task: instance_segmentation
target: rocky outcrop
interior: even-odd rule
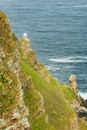
[[[83,106],[87,108],[87,98],[85,101],[84,99]]]
[[[71,75],[69,78],[70,86],[74,91],[76,93],[77,93],[77,89],[76,80],[76,76],[75,75]]]
[[[78,117],[83,118],[86,122],[87,120],[87,107],[86,100],[85,100],[80,96],[78,92],[77,86],[76,83],[77,85],[76,80],[76,76],[75,75],[71,75],[69,78],[70,86],[71,88],[74,92],[77,97],[77,99],[74,99],[71,104],[71,105],[75,111],[77,113]]]
[[[85,105],[83,105],[79,102],[77,100],[73,100],[73,103],[71,105],[73,109],[74,109],[77,114],[79,118],[83,118],[85,122],[86,121],[87,123],[87,108],[85,107],[83,106]]]
[[[18,107],[20,108],[16,108],[9,112],[8,110],[8,113],[3,113],[3,118],[0,118],[0,129],[3,130],[1,129],[8,130],[25,130],[25,129],[29,130],[30,128],[30,126],[26,117],[26,114],[28,117],[28,109],[27,111],[26,107],[22,106]]]

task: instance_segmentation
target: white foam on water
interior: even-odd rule
[[[53,58],[48,60],[54,62],[67,63],[80,63],[84,62],[82,63],[87,62],[87,56],[76,56],[72,57],[67,57],[55,59]]]
[[[87,93],[85,93],[79,92],[80,96],[84,99],[87,99]]]
[[[57,68],[59,67],[47,66],[45,67],[49,70],[53,70],[54,72],[61,69]]]
[[[45,66],[48,70],[52,70],[52,67],[50,66]]]
[[[66,66],[62,68],[68,69],[71,69],[73,67],[71,66]]]

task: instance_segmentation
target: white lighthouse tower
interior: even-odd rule
[[[27,39],[27,34],[25,33],[24,32],[23,37],[26,41],[29,41],[28,37]]]

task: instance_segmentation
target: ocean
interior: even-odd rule
[[[11,28],[19,39],[24,35],[22,34],[26,32],[31,42],[31,46],[35,51],[37,53],[37,57],[47,68],[52,75],[53,77],[57,78],[60,83],[64,82],[68,85],[69,85],[69,81],[68,80],[70,75],[72,74],[76,75],[77,79],[77,85],[79,92],[83,98],[87,99],[87,0],[57,0],[13,0],[0,0],[0,10],[1,10],[6,13],[6,14],[10,20]]]

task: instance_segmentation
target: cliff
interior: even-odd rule
[[[27,36],[24,35],[22,39],[17,39],[15,35],[11,32],[10,28],[9,21],[4,13],[0,11],[0,130],[87,130],[87,109],[86,102],[79,96],[78,92],[75,93],[73,89],[65,85],[61,84],[55,79],[53,78],[44,66],[37,59],[35,52],[31,49],[30,45],[30,41],[28,40]]]

